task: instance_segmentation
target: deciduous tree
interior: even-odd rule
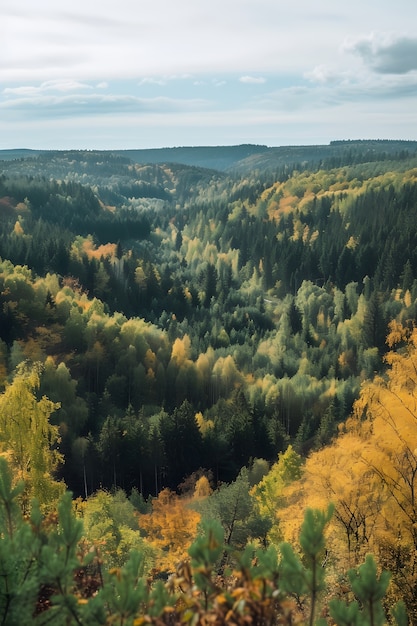
[[[180,561],[187,557],[188,550],[197,533],[197,527],[200,520],[200,514],[190,507],[190,499],[180,497],[168,489],[164,489],[159,494],[157,498],[152,501],[152,512],[139,516],[139,526],[146,534],[147,539],[159,552],[157,570],[168,572],[173,572]]]
[[[284,491],[286,486],[300,478],[302,471],[302,458],[290,445],[284,453],[279,454],[277,461],[259,483],[252,488],[251,493],[254,498],[257,507],[261,515],[270,519],[272,525],[269,535],[270,539],[276,543],[282,538],[280,526],[280,510],[283,506],[284,502]]]
[[[53,412],[59,409],[59,404],[51,401],[45,396],[38,398],[38,393],[40,385],[40,364],[30,367],[23,363],[18,367],[14,379],[0,396],[0,443],[2,451],[9,458],[15,474],[16,479],[25,481],[25,488],[23,500],[23,507],[28,508],[31,497],[36,497],[40,503],[46,507],[51,505],[62,492],[64,487],[63,483],[57,482],[54,475],[62,458],[58,448],[60,438],[57,426],[51,425],[50,418]]]

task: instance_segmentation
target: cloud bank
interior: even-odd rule
[[[378,36],[371,34],[370,36],[359,39],[347,45],[346,49],[360,56],[364,63],[370,67],[373,71],[383,74],[405,74],[413,71],[417,71],[417,38],[405,37],[389,38]]]
[[[54,2],[50,0],[2,0],[0,17],[4,32],[0,42],[0,147],[98,148],[153,147],[172,145],[213,145],[251,142],[272,145],[303,143],[324,143],[337,138],[390,138],[417,139],[417,38],[412,27],[417,21],[417,4],[408,0],[398,0],[395,6],[382,0],[376,8],[363,0],[352,0],[348,5],[321,0],[319,7],[306,0],[296,0],[287,6],[272,0],[202,0],[191,4],[188,0],[157,0],[144,4],[135,0]]]

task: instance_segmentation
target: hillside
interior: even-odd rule
[[[233,146],[180,147],[136,150],[92,151],[96,155],[102,154],[100,160],[109,161],[114,155],[142,165],[172,163],[230,172],[249,173],[255,170],[263,171],[273,169],[277,170],[285,167],[329,165],[335,166],[382,160],[415,155],[417,151],[417,142],[400,140],[352,140],[350,141],[335,141],[327,145],[315,145],[270,147],[263,145],[244,144]],[[47,162],[52,158],[63,156],[69,152],[17,149],[11,150],[0,150],[0,161],[26,160],[44,156]],[[77,159],[77,150],[72,154]]]
[[[2,259],[2,333],[5,376],[23,358],[49,359],[51,381],[64,366],[72,392],[70,402],[78,405],[82,418],[67,424],[65,401],[59,415],[66,424],[64,477],[72,488],[80,492],[72,451],[73,441],[90,433],[97,461],[92,463],[91,488],[114,481],[100,461],[100,447],[111,417],[118,433],[132,411],[140,416],[146,450],[156,432],[162,439],[158,453],[159,483],[174,487],[189,473],[204,465],[224,481],[230,479],[253,456],[271,459],[291,441],[306,450],[331,436],[335,424],[347,417],[362,379],[381,367],[388,322],[392,319],[414,319],[417,275],[416,161],[393,145],[397,160],[370,161],[337,168],[298,170],[271,183],[271,175],[261,178],[257,169],[246,177],[175,163],[141,165],[118,155],[92,152],[47,153],[17,161],[2,161],[0,250]],[[193,440],[189,430],[178,446],[199,450],[196,456],[171,454],[164,443],[173,437],[169,420],[188,419],[197,411],[202,418]],[[137,475],[116,444],[115,452],[121,484],[133,487]],[[155,490],[154,461],[149,450],[140,472],[144,491]],[[330,410],[334,424],[323,434],[320,423]],[[60,400],[51,382],[46,387],[54,400]]]
[[[328,542],[334,590],[351,565],[358,565],[369,547],[394,574],[389,604],[402,597],[413,612],[414,571],[406,575],[404,568],[415,548],[413,491],[416,473],[414,432],[415,322],[417,315],[417,158],[413,142],[339,142],[326,147],[257,150],[247,158],[245,146],[223,151],[224,169],[215,169],[223,149],[202,149],[193,164],[168,161],[140,163],[125,153],[72,151],[33,153],[0,161],[0,445],[15,474],[27,483],[20,500],[26,516],[33,495],[47,512],[66,487],[73,492],[88,540],[102,546],[108,568],[121,566],[134,546],[143,551],[147,569],[164,575],[185,557],[201,520],[219,520],[230,543],[223,556],[233,564],[233,550],[242,551],[250,540],[263,547],[294,539],[301,525],[301,510],[335,501],[335,515],[329,523]],[[398,547],[388,512],[394,509],[402,529]],[[234,501],[240,518],[227,518]]]

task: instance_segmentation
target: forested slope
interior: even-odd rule
[[[336,168],[277,172],[274,181],[261,180],[257,172],[243,178],[194,167],[175,165],[138,165],[124,158],[93,153],[55,153],[26,160],[6,162],[0,184],[1,212],[1,329],[4,381],[22,359],[46,362],[41,389],[62,406],[53,419],[62,429],[63,476],[76,493],[83,490],[76,451],[79,440],[88,441],[90,466],[87,472],[88,492],[100,485],[138,486],[139,475],[144,494],[157,492],[162,486],[176,487],[189,473],[203,467],[214,472],[217,480],[230,480],[254,456],[271,460],[291,442],[304,452],[329,440],[337,424],[348,416],[362,380],[380,369],[388,321],[415,319],[417,261],[416,246],[417,162],[407,157]],[[69,388],[61,399],[58,381]],[[113,458],[111,473],[107,460]]]
[[[275,161],[260,152],[229,172],[177,163],[137,163],[125,154],[75,151],[33,154],[0,163],[0,443],[16,477],[26,482],[14,493],[27,516],[33,495],[50,515],[65,487],[74,493],[76,514],[84,520],[84,540],[102,548],[105,567],[122,566],[133,548],[142,551],[145,571],[167,574],[183,559],[202,522],[215,519],[222,525],[226,545],[216,566],[219,573],[250,540],[262,548],[297,536],[304,507],[334,504],[335,512],[328,524],[328,560],[334,592],[343,596],[343,578],[349,566],[357,567],[369,549],[394,573],[387,603],[404,598],[411,614],[416,611],[414,557],[416,545],[414,408],[417,281],[417,157],[402,145],[341,144],[337,157],[322,159],[318,149],[298,163]]]

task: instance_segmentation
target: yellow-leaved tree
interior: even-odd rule
[[[408,328],[392,321],[386,343],[391,349],[384,358],[389,367],[385,378],[377,377],[363,388],[359,399],[355,404],[353,415],[346,423],[346,432],[359,434],[363,444],[362,457],[368,471],[372,473],[378,484],[378,492],[374,488],[373,499],[380,493],[381,508],[372,549],[379,554],[381,563],[392,572],[395,583],[408,602],[415,618],[417,618],[417,600],[415,591],[417,583],[417,327]]]
[[[278,512],[282,519],[281,528],[285,540],[295,542],[299,534],[305,509],[310,508],[325,509],[331,501],[334,505],[334,513],[327,527],[327,546],[332,555],[337,555],[338,567],[341,571],[360,564],[371,545],[385,496],[377,478],[363,457],[364,443],[360,436],[354,433],[346,433],[337,438],[332,444],[310,455],[304,465],[302,479],[287,486],[283,490],[286,506],[285,511]]]
[[[22,504],[24,511],[28,510],[31,498],[35,497],[44,509],[54,504],[65,488],[64,483],[56,480],[54,476],[62,457],[58,449],[59,439],[58,427],[50,423],[50,415],[59,408],[59,404],[51,401],[45,396],[38,397],[40,382],[41,364],[30,365],[23,363],[18,366],[12,382],[6,386],[5,390],[0,396],[0,449],[2,454],[7,457],[13,470],[16,481],[21,480],[25,482]]]
[[[192,501],[188,498],[180,497],[168,489],[163,489],[152,503],[152,511],[147,514],[139,515],[139,526],[146,534],[146,538],[152,546],[158,549],[159,553],[157,560],[159,570],[163,572],[173,572],[177,564],[188,556],[188,549],[197,535],[197,529],[200,519],[200,514],[189,506]]]
[[[349,419],[340,427],[338,436],[332,444],[310,455],[305,464],[302,479],[284,488],[281,509],[278,513],[284,538],[290,541],[297,535],[302,522],[301,512],[307,507],[323,508],[331,500],[336,509],[328,528],[329,560],[339,572],[362,561],[367,552],[374,552],[382,566],[392,572],[392,593],[404,599],[415,624],[417,619],[417,475],[417,328],[404,326],[392,321],[387,341],[390,350],[384,358],[388,368],[385,374],[364,383]]]

